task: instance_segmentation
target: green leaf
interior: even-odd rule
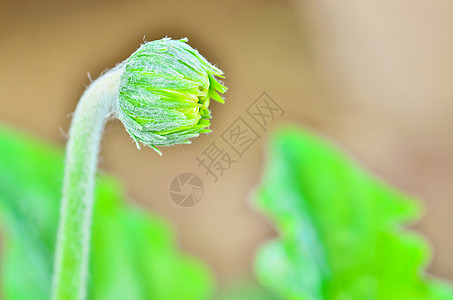
[[[217,300],[279,300],[280,298],[276,297],[272,292],[260,285],[254,280],[250,280],[246,278],[241,278],[240,280],[236,279],[234,283],[229,283],[227,287],[222,290],[218,292],[215,298]]]
[[[193,299],[206,299],[211,295],[213,282],[207,269],[198,261],[181,253],[177,250],[172,232],[167,224],[158,218],[139,209],[125,204],[118,182],[106,176],[100,176],[97,184],[91,247],[89,289],[88,299],[94,300]],[[63,170],[63,155],[61,150],[47,145],[9,129],[0,126],[0,218],[3,241],[1,269],[2,289],[2,299],[11,300],[48,300],[50,296],[51,277]]]
[[[417,202],[388,186],[363,170],[353,161],[333,146],[311,134],[294,128],[287,128],[277,132],[272,141],[262,182],[256,193],[258,207],[271,218],[280,234],[279,239],[269,242],[261,248],[256,258],[255,271],[262,284],[286,299],[380,299],[384,300],[419,299],[453,299],[453,289],[447,284],[426,275],[424,269],[430,260],[429,248],[423,238],[403,228],[409,222],[413,222],[419,217],[421,210]]]

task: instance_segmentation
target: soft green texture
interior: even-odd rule
[[[224,93],[226,89],[215,77],[223,77],[223,72],[211,64],[201,55],[187,44],[187,39],[175,40],[166,38],[145,43],[124,62],[124,70],[122,74],[117,108],[118,116],[136,143],[141,142],[157,150],[156,146],[167,146],[184,143],[189,143],[189,139],[195,137],[204,132],[208,132],[210,113],[208,107],[211,98],[219,102],[224,102],[219,94]]]
[[[253,281],[248,280],[244,278],[238,281],[232,283],[230,282],[227,287],[222,290],[215,296],[214,300],[281,300],[277,297],[271,292],[253,280]]]
[[[336,300],[342,299],[355,300],[453,299],[452,287],[426,275],[424,270],[429,260],[429,248],[423,238],[401,227],[419,218],[420,208],[412,199],[396,191],[363,170],[353,161],[333,146],[310,133],[292,128],[285,128],[276,133],[271,142],[263,179],[256,193],[257,205],[273,220],[280,235],[279,239],[269,242],[261,248],[256,258],[255,271],[261,282],[284,299]]]
[[[180,253],[176,248],[173,235],[167,224],[157,218],[129,205],[124,204],[122,192],[117,181],[102,175],[97,181],[93,223],[89,279],[88,299],[108,300],[179,299],[207,299],[212,291],[212,283],[210,275],[206,268],[197,261]],[[0,126],[0,217],[3,240],[1,268],[2,290],[1,300],[48,300],[50,295],[51,276],[63,172],[63,156],[61,150],[44,144]]]
[[[120,68],[115,68],[100,77],[90,84],[83,94],[74,112],[69,132],[69,137],[66,147],[65,164],[63,180],[61,208],[57,239],[57,247],[55,251],[55,258],[52,287],[52,300],[85,300],[87,291],[88,267],[94,192],[96,177],[97,158],[105,122],[112,112],[118,94],[120,75]]]

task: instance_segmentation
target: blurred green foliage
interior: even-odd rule
[[[89,299],[105,300],[182,299],[206,299],[211,295],[213,283],[208,270],[199,262],[181,253],[176,249],[172,231],[163,221],[138,209],[125,204],[118,182],[106,176],[101,176],[97,182],[92,233],[92,251],[90,259]],[[48,300],[50,296],[51,277],[63,171],[63,155],[61,151],[4,127],[0,127],[0,217],[3,241],[1,268],[2,300]]]
[[[258,207],[271,218],[280,234],[279,239],[267,243],[257,254],[255,267],[256,275],[265,288],[254,284],[240,284],[217,295],[218,299],[256,300],[273,299],[348,300],[453,299],[453,289],[447,284],[426,275],[423,271],[429,260],[429,249],[425,240],[401,227],[416,220],[420,213],[418,203],[389,187],[364,171],[337,149],[312,134],[288,127],[275,134],[269,148],[266,167],[261,185],[256,194]],[[108,300],[175,299],[206,299],[212,296],[213,282],[208,270],[197,261],[177,251],[170,227],[158,218],[125,203],[118,182],[101,174],[97,183],[90,264],[90,276],[89,299]],[[63,155],[61,150],[0,126],[0,217],[2,233],[2,300],[40,300],[49,299],[51,276],[63,170]]]
[[[271,218],[280,234],[278,239],[270,242],[261,248],[256,258],[255,271],[261,283],[285,299],[346,299],[350,300],[453,299],[453,289],[447,284],[427,276],[424,271],[430,257],[428,245],[420,236],[403,229],[402,226],[417,219],[420,212],[418,204],[408,197],[394,190],[364,171],[354,162],[334,147],[312,134],[292,128],[286,128],[275,134],[270,146],[262,182],[256,193],[256,202],[260,209]]]

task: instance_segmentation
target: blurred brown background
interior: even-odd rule
[[[186,1],[42,1],[0,1],[0,120],[51,142],[64,145],[72,111],[89,80],[87,72],[95,79],[103,70],[128,57],[143,41],[169,36],[175,38],[188,37],[190,44],[226,72],[227,104],[213,104],[213,133],[195,140],[193,145],[163,149],[163,158],[149,149],[137,150],[120,123],[115,121],[108,124],[102,151],[101,168],[121,178],[130,200],[170,220],[176,230],[181,247],[207,262],[222,283],[250,275],[253,252],[260,243],[274,235],[268,221],[250,208],[247,194],[258,183],[263,158],[262,150],[268,134],[261,130],[262,137],[216,184],[196,166],[196,158],[237,117],[245,114],[245,110],[264,90],[286,110],[286,115],[271,124],[270,129],[282,122],[290,122],[311,128],[329,137],[361,161],[370,169],[397,187],[422,199],[426,207],[426,215],[416,227],[431,240],[435,253],[430,272],[453,280],[453,91],[453,3],[449,1],[396,0],[344,1],[310,0],[292,2],[275,0]],[[169,199],[168,186],[172,178],[182,172],[198,173],[205,183],[205,195],[197,207],[179,208]]]

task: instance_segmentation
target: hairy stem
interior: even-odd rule
[[[105,122],[114,111],[118,95],[119,84],[122,67],[118,66],[94,81],[85,91],[78,104],[72,120],[66,151],[66,156],[62,199],[54,268],[52,294],[52,300],[85,300],[88,269],[90,236],[95,178],[99,146]]]

